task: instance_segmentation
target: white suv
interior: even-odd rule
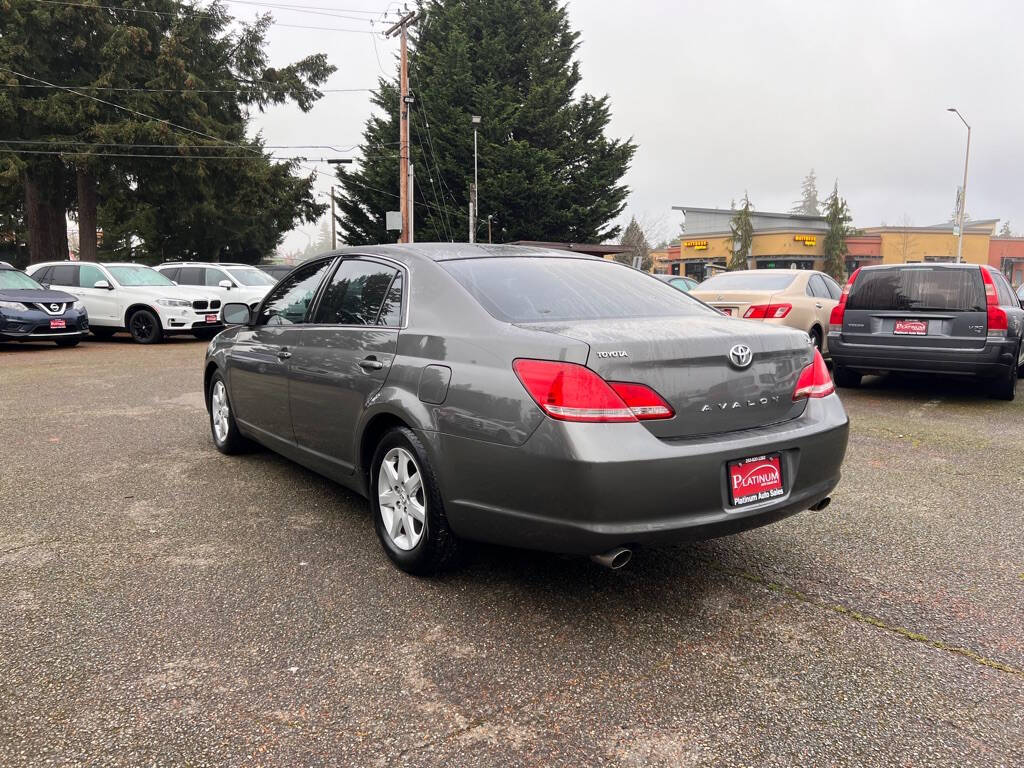
[[[177,286],[167,277],[147,266],[131,263],[100,263],[64,261],[30,265],[28,272],[36,281],[75,295],[87,308],[91,333],[101,338],[110,337],[119,330],[127,329],[136,342],[147,344],[161,341],[165,334],[190,333],[199,338],[210,338],[223,328],[220,316],[221,300],[208,290]]]
[[[254,266],[241,264],[193,262],[169,262],[156,266],[157,270],[180,285],[202,286],[220,296],[223,303],[234,302],[247,303],[254,312],[262,300],[277,282],[274,278]]]

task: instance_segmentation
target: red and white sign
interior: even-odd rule
[[[783,496],[785,492],[782,476],[780,454],[753,457],[729,463],[728,474],[731,501],[734,506],[742,506],[765,501]]]
[[[66,329],[66,321],[63,319],[50,319],[50,329]]]
[[[209,324],[218,322],[218,316],[215,314],[207,314],[205,318],[205,322]]]
[[[893,333],[897,335],[927,335],[928,331],[928,325],[927,321],[921,320],[896,320]]]
[[[734,313],[733,314],[733,309],[729,307],[718,307],[719,311],[726,315],[732,316]]]

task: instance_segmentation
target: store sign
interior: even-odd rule
[[[693,248],[696,250],[708,250],[708,240],[689,240],[684,242],[684,246],[689,248]]]
[[[801,242],[806,246],[812,246],[816,245],[816,236],[812,235],[794,235],[794,241]]]

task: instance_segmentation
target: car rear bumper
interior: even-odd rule
[[[899,346],[850,343],[843,340],[840,334],[832,332],[829,336],[829,347],[834,364],[862,372],[903,372],[961,376],[994,377],[1006,374],[1013,363],[1018,343],[1015,339],[989,338],[984,347],[952,349],[903,345]]]
[[[569,424],[546,419],[523,446],[510,447],[432,432],[421,433],[438,467],[449,523],[457,534],[466,538],[533,549],[579,554],[595,554],[619,545],[660,544],[722,536],[760,526],[807,509],[826,497],[838,483],[848,437],[848,419],[837,396],[811,400],[801,417],[781,424],[709,437],[661,441],[639,424]],[[782,497],[740,508],[730,506],[727,478],[727,462],[776,451],[781,454],[786,493]]]

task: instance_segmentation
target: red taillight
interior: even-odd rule
[[[832,310],[830,314],[830,326],[842,326],[847,299],[853,285],[861,269],[859,266],[850,276],[843,289],[838,303]]]
[[[641,384],[614,382],[610,384],[589,368],[573,363],[546,360],[518,359],[513,364],[516,374],[528,392],[546,414],[558,420],[581,422],[630,422],[638,420],[670,418],[675,412],[655,391]]]
[[[647,420],[671,418],[674,414],[674,410],[659,394],[649,387],[641,384],[621,382],[610,382],[610,386],[620,397],[638,420]]]
[[[793,395],[793,401],[806,398],[820,398],[832,394],[834,390],[834,385],[826,365],[819,351],[815,349],[813,362],[804,368],[799,377]]]
[[[744,319],[780,319],[786,317],[792,309],[792,305],[787,303],[771,303],[769,304],[751,305],[744,314]]]
[[[1008,329],[1008,320],[1006,312],[1000,307],[995,283],[989,271],[984,267],[980,267],[986,295],[988,323],[988,333],[999,332],[1005,333]]]

